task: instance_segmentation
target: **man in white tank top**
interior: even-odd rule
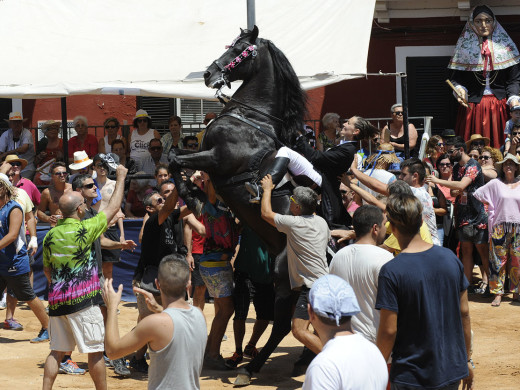
[[[105,337],[105,348],[107,355],[110,359],[120,358],[133,352],[147,344],[150,352],[150,366],[148,374],[148,389],[200,389],[199,380],[202,367],[207,338],[206,322],[202,313],[199,309],[188,304],[185,300],[185,294],[189,281],[190,269],[183,255],[173,254],[164,257],[160,263],[156,283],[161,295],[163,307],[157,304],[152,294],[138,288],[134,287],[135,292],[146,296],[149,309],[158,314],[153,314],[140,321],[134,329],[121,338],[119,335],[117,313],[117,308],[121,298],[123,286],[119,285],[118,292],[114,291],[112,284],[112,279],[106,279],[104,287],[104,298],[107,308],[107,317]]]

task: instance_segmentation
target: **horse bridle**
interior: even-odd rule
[[[221,73],[219,78],[212,85],[227,85],[230,89],[230,82],[225,76],[231,72],[231,70],[235,68],[239,65],[249,57],[253,59],[257,54],[257,46],[253,44],[248,44],[248,46],[237,56],[226,65],[222,65],[217,59],[213,63],[217,66]],[[239,36],[228,46],[225,47],[228,49],[234,46],[241,36]]]

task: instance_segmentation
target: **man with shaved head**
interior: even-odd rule
[[[51,352],[45,362],[43,389],[51,389],[58,372],[59,366],[65,353],[73,350],[76,345],[81,353],[88,353],[89,372],[97,389],[106,389],[106,376],[103,356],[104,344],[104,332],[103,317],[99,306],[102,302],[100,281],[98,271],[98,263],[92,253],[92,244],[106,229],[108,223],[120,209],[124,190],[124,181],[128,171],[120,164],[116,171],[117,180],[114,192],[107,207],[93,218],[84,219],[87,207],[87,201],[81,192],[73,191],[64,193],[59,200],[59,206],[64,218],[59,220],[57,226],[50,230],[44,239],[43,250],[43,259],[44,271],[50,285],[49,289],[50,341]]]

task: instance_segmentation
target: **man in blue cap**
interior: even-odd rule
[[[353,290],[346,281],[336,275],[325,275],[315,281],[309,293],[309,299],[308,310],[311,323],[318,334],[324,346],[321,353],[313,360],[307,370],[303,390],[332,389],[364,389],[385,390],[388,382],[388,373],[386,363],[381,353],[376,346],[361,335],[352,331],[351,322],[352,316],[360,312],[357,300]]]

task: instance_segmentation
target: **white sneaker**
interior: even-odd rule
[[[5,310],[6,308],[6,302],[4,301],[0,301],[0,310]]]

